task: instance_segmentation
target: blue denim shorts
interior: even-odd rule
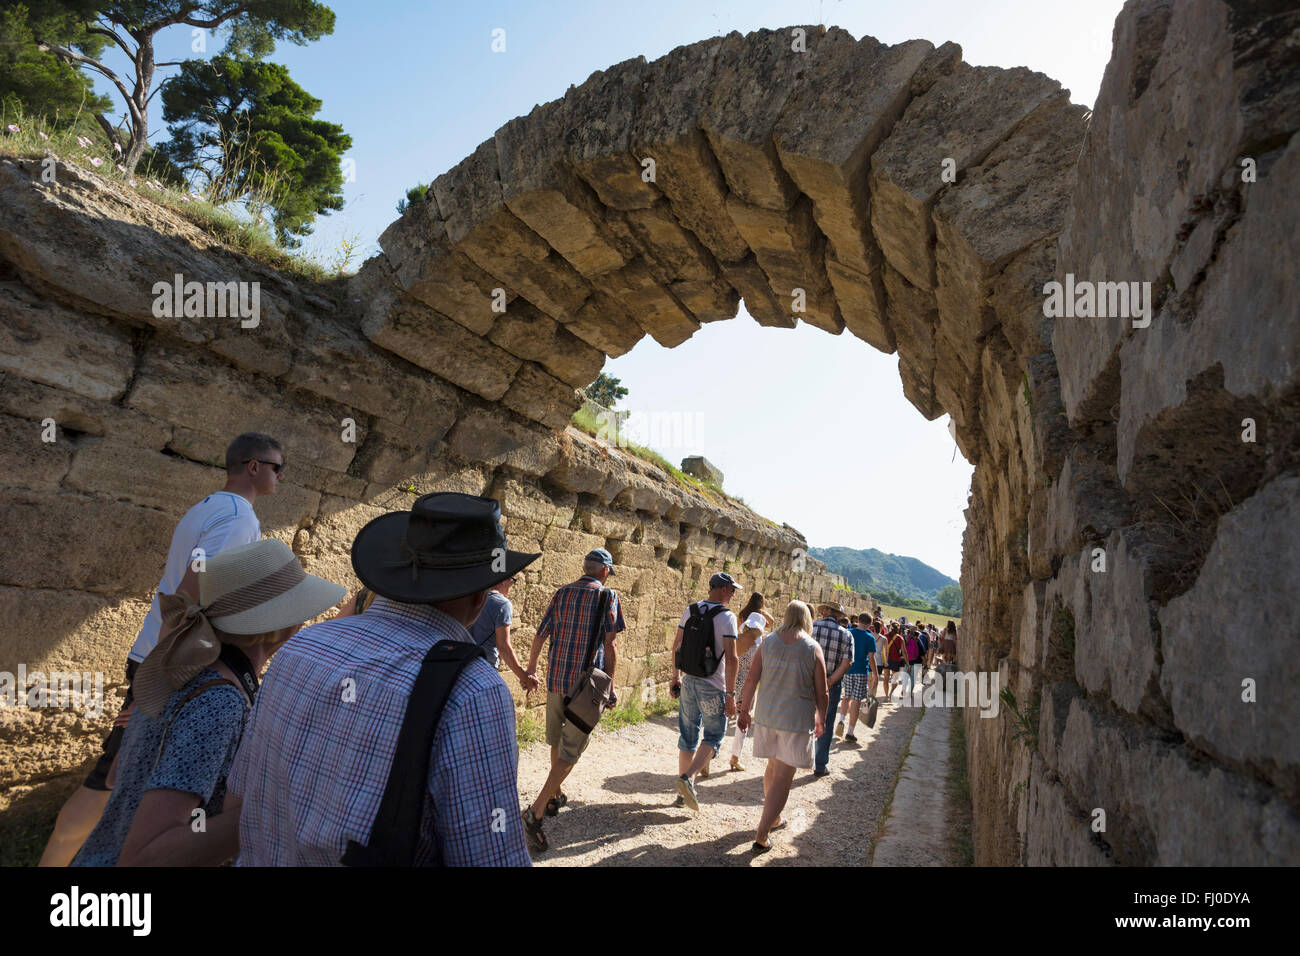
[[[696,680],[687,675],[682,680],[679,708],[679,751],[694,752],[699,744],[702,725],[703,731],[703,743],[712,748],[715,753],[720,749],[727,725],[724,692],[703,681]]]

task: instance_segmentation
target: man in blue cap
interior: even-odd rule
[[[679,794],[677,805],[699,810],[694,779],[708,764],[722,744],[728,719],[736,715],[737,638],[738,626],[736,615],[726,607],[740,587],[730,574],[721,571],[711,577],[708,599],[688,605],[680,620],[673,649],[675,674],[669,691],[679,698],[679,764],[676,784]],[[697,635],[703,629],[705,663],[701,667],[694,651],[699,645]]]
[[[533,805],[523,811],[524,826],[530,849],[540,854],[549,847],[542,828],[542,816],[556,816],[567,800],[560,787],[589,743],[590,736],[565,718],[565,697],[588,666],[594,666],[613,678],[617,659],[615,643],[618,632],[626,630],[617,593],[610,589],[610,599],[603,622],[597,623],[601,593],[607,579],[614,574],[613,559],[605,548],[594,549],[584,557],[584,574],[576,581],[557,589],[539,625],[531,646],[524,686],[536,685],[537,662],[542,646],[549,638],[546,717],[546,739],[551,751],[551,771]],[[605,635],[590,665],[586,658],[597,625]],[[612,693],[607,706],[614,707],[616,699]]]

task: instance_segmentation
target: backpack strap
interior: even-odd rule
[[[386,785],[367,846],[350,839],[340,862],[344,865],[363,867],[394,866],[408,867],[413,864],[420,828],[434,736],[449,694],[463,670],[476,658],[486,659],[480,646],[465,642],[442,640],[433,646],[425,656],[410,695]]]

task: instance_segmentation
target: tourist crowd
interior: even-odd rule
[[[363,586],[357,594],[307,572],[284,542],[262,536],[252,502],[275,491],[285,466],[282,446],[266,434],[237,436],[226,451],[227,484],[188,510],[174,531],[158,590],[126,663],[128,695],[93,771],[60,812],[41,865],[217,865],[236,857],[239,865],[525,865],[549,847],[543,823],[569,803],[562,785],[584,752],[603,711],[616,705],[617,638],[625,628],[610,552],[598,547],[584,556],[582,576],[555,591],[538,625],[524,665],[509,638],[515,612],[508,595],[520,572],[541,555],[509,550],[495,499],[456,493],[423,494],[408,511],[383,514],[362,527],[351,545],[352,568]],[[847,617],[837,605],[790,601],[778,622],[757,592],[748,595],[739,616],[728,608],[743,586],[723,571],[710,577],[708,596],[684,608],[676,631],[670,692],[678,701],[677,806],[699,810],[699,790],[734,718],[729,768],[742,771],[745,741],[767,763],[753,853],[768,852],[798,768],[826,776],[834,737],[854,744],[860,719],[870,728],[895,687],[908,695],[939,660],[955,661],[957,631],[869,614]],[[551,769],[534,802],[518,811],[515,703],[498,670],[512,671],[526,693],[541,689],[537,661],[547,648],[545,722]],[[303,628],[335,607],[335,616]]]

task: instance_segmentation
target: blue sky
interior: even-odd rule
[[[1093,104],[1110,51],[1111,30],[1120,0],[1026,0],[877,2],[873,0],[612,0],[452,3],[338,0],[334,35],[305,47],[282,44],[271,58],[288,66],[296,81],[324,103],[320,116],[342,125],[352,137],[356,179],[345,186],[346,209],[320,220],[304,251],[328,262],[346,237],[370,256],[407,186],[430,180],[453,166],[504,123],[616,62],[640,55],[652,60],[679,45],[733,31],[824,22],[889,43],[918,38],[959,43],[969,64],[1037,69],[1061,81],[1077,103]],[[799,528],[815,546],[870,547],[915,556],[956,578],[971,469],[955,451],[943,417],[927,424],[902,396],[895,356],[884,356],[848,334],[836,337],[805,326],[790,331],[758,327],[742,310],[737,320],[705,326],[689,343],[669,352],[648,339],[605,368],[632,390],[622,405],[638,413],[670,460],[701,451],[725,471],[727,488],[765,515]],[[177,27],[159,36],[158,61],[219,53],[223,37],[208,37],[206,53],[192,53],[190,28]],[[159,106],[151,115],[154,143],[167,138]],[[505,29],[505,52],[492,52],[493,29]]]

